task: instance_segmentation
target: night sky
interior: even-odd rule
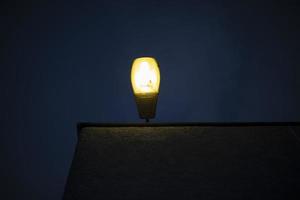
[[[155,122],[197,122],[300,121],[300,39],[300,7],[299,3],[285,1],[281,3],[269,2],[265,4],[261,1],[246,3],[222,3],[215,1],[183,0],[132,1],[118,0],[97,1],[35,1],[9,1],[0,3],[1,18],[0,45],[0,131],[0,187],[1,199],[57,200],[61,198],[77,140],[76,133],[76,124],[81,121],[92,122],[144,122],[139,119],[130,83],[130,70],[134,57],[151,56],[156,58],[160,65],[161,83]]]

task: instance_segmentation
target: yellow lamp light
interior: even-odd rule
[[[132,65],[131,74],[131,82],[140,118],[146,119],[147,123],[150,119],[155,117],[156,105],[159,92],[160,80],[160,73],[159,69],[158,64],[154,58],[150,57],[142,57],[135,59]]]

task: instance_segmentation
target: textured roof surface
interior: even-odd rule
[[[92,125],[83,127],[79,131],[78,142],[65,191],[64,200],[79,199],[85,200],[92,199],[203,199],[300,199],[300,154],[299,127],[281,126],[178,126],[146,126],[142,127],[136,126],[96,126]]]

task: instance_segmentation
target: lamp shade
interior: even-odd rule
[[[140,58],[136,58],[133,62],[131,70],[131,82],[139,114],[140,118],[148,120],[155,117],[156,107],[159,90],[160,82],[160,72],[157,61],[151,57],[142,57]]]

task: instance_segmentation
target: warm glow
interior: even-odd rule
[[[133,89],[135,94],[159,93],[160,77],[160,72],[158,66],[158,65],[155,59],[150,57],[142,57],[134,60],[131,71],[131,81]]]

